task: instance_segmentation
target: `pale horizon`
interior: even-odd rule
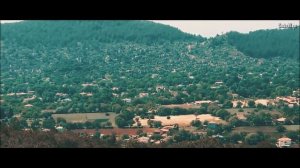
[[[224,34],[231,31],[236,31],[242,33],[248,33],[252,31],[270,29],[277,29],[279,28],[279,24],[286,25],[290,24],[299,26],[299,20],[243,20],[189,20],[150,20],[154,22],[172,26],[177,28],[184,32],[189,33],[195,35],[200,35],[207,38],[214,37],[218,35]],[[23,20],[1,20],[1,23],[14,23],[22,21]]]
[[[248,33],[252,31],[267,29],[275,29],[279,28],[279,24],[287,24],[298,25],[299,27],[299,20],[248,20],[243,21],[239,20],[211,20],[213,21],[207,20],[202,21],[190,20],[179,20],[181,21],[173,20],[153,20],[154,22],[169,25],[177,28],[184,32],[185,32],[196,35],[200,35],[206,37],[213,37],[219,34],[219,35],[224,34],[231,31],[236,31],[242,33]]]

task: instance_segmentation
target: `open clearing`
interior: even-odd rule
[[[152,133],[156,130],[158,129],[154,128],[113,128],[111,129],[99,129],[99,132],[102,134],[106,135],[110,135],[114,133],[115,134],[119,136],[122,135],[126,134],[129,135],[136,135],[138,130],[140,130],[144,132],[145,133]],[[96,134],[96,130],[94,129],[78,129],[76,130],[72,130],[72,132],[77,133]]]
[[[184,127],[190,126],[191,121],[196,119],[196,116],[192,114],[190,115],[184,115],[170,116],[170,119],[167,119],[167,116],[155,116],[155,118],[151,120],[160,121],[161,121],[163,126],[167,125],[171,125],[178,124],[179,126]],[[224,124],[226,124],[226,121],[223,120],[218,117],[215,117],[210,114],[201,114],[203,115],[198,115],[197,118],[198,119],[202,122],[207,121],[213,121],[217,123]],[[147,123],[148,119],[139,119],[139,122],[140,120],[142,126],[148,126]]]
[[[107,119],[111,122],[113,127],[116,127],[115,120],[115,116],[116,118],[117,114],[112,112],[108,112],[109,116],[106,116],[106,113],[81,113],[63,114],[54,114],[52,115],[55,120],[57,120],[57,118],[64,118],[67,122],[72,123],[83,123],[87,121],[91,121],[90,122],[97,120],[95,119]]]

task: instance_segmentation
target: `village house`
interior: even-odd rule
[[[43,128],[42,131],[45,132],[50,132],[50,129]]]
[[[93,96],[93,94],[91,93],[87,93],[86,96]]]
[[[45,109],[40,112],[45,113],[55,113],[57,111],[53,109]]]
[[[132,100],[129,98],[126,98],[122,99],[122,100],[127,103],[131,103]]]
[[[81,92],[80,95],[85,96],[94,96],[92,95],[94,94],[90,93]]]
[[[300,98],[289,96],[285,96],[287,97],[276,97],[275,101],[277,102],[282,101],[286,103],[286,105],[287,103],[289,107],[294,107],[295,105],[299,105]]]
[[[300,89],[293,91],[292,95],[296,97],[300,97]]]
[[[33,107],[33,105],[31,104],[26,104],[25,107]]]
[[[170,130],[171,129],[175,128],[173,127],[175,126],[164,126],[164,127],[160,129],[160,134],[167,134]]]
[[[151,77],[152,79],[158,77],[158,74],[152,74]]]
[[[27,93],[21,92],[20,93],[16,93],[17,96],[27,95]]]
[[[30,101],[35,99],[36,97],[34,94],[33,97],[29,98],[25,98],[23,101],[23,103]]]
[[[55,126],[56,130],[60,131],[63,131],[65,129],[61,126],[57,126],[56,128]]]
[[[217,81],[216,80],[215,85],[219,86],[223,85],[223,82],[221,81]]]
[[[212,129],[216,129],[218,127],[218,123],[214,122],[215,121],[210,121],[207,126],[207,128]]]
[[[64,97],[68,95],[67,94],[61,93],[56,93],[56,96]]]
[[[237,99],[239,95],[237,94],[231,94],[231,95],[233,99]]]
[[[69,98],[68,98],[61,100],[61,102],[69,102],[73,101]]]
[[[150,94],[146,93],[139,93],[139,97],[141,98],[146,97]]]
[[[119,90],[119,88],[117,87],[113,87],[112,90],[115,91]]]
[[[277,140],[276,146],[279,148],[285,148],[290,147],[292,142],[290,138],[284,137],[280,138]]]
[[[248,107],[248,101],[244,100],[233,100],[235,101],[231,101],[233,105],[233,108],[237,108],[238,102],[242,103],[241,104],[242,109],[243,108]]]
[[[279,123],[284,123],[286,120],[287,119],[282,117],[275,120]]]
[[[159,86],[156,86],[156,92],[158,92],[162,90],[163,90],[167,89],[163,86],[161,85],[157,85]]]
[[[85,83],[87,84],[82,84],[83,87],[91,86],[95,86],[95,84],[89,83]]]
[[[13,93],[8,93],[7,96],[15,96],[17,94]]]
[[[119,97],[119,95],[115,93],[112,93],[113,97]]]
[[[148,143],[150,139],[149,137],[139,137],[137,140],[137,142],[142,143]]]
[[[198,105],[207,104],[211,104],[213,102],[209,100],[204,100],[202,101],[195,101],[194,104]]]
[[[271,99],[258,99],[256,100],[255,101],[255,105],[258,106],[256,105],[261,104],[265,106],[271,105],[275,105],[274,101]]]

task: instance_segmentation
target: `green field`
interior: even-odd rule
[[[255,108],[242,108],[243,110],[243,112],[239,112],[239,110],[238,112],[239,108],[229,108],[231,109],[226,109],[230,114],[241,113],[247,114],[248,113],[254,112]],[[266,113],[275,114],[281,115],[281,113],[275,110],[270,110],[272,111],[266,110],[261,110],[258,112],[256,113],[262,112]]]
[[[253,127],[248,126],[244,127],[237,127],[233,129],[232,133],[244,132],[251,133],[255,133],[259,131],[265,133],[277,133],[276,128],[275,126],[257,126]],[[300,125],[286,125],[284,126],[287,130],[288,131],[295,131],[299,130],[300,126]]]

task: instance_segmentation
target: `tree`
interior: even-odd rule
[[[130,138],[128,134],[124,134],[123,136],[122,134],[122,140],[129,139]]]
[[[162,135],[158,134],[153,134],[151,137],[151,139],[156,140],[158,140],[162,139]]]
[[[290,131],[286,133],[286,136],[292,139],[293,141],[298,142],[300,141],[300,136],[299,132],[295,131]]]
[[[36,119],[32,121],[34,122],[31,123],[31,128],[34,130],[36,130],[41,127],[40,121]]]
[[[249,100],[248,102],[248,106],[251,108],[255,108],[255,102],[253,100]]]
[[[122,128],[128,125],[128,124],[125,119],[119,116],[118,115],[115,119],[115,122],[118,127]]]
[[[27,121],[25,119],[21,119],[19,125],[20,123],[20,126],[23,130],[25,128],[29,128]]]
[[[226,108],[232,108],[233,107],[233,103],[230,101],[228,100],[224,102],[223,107]]]
[[[233,133],[230,137],[230,142],[235,143],[239,142],[237,141],[242,141],[243,140],[243,136],[239,133]]]
[[[208,123],[209,123],[206,119],[203,124],[204,125],[208,125]]]
[[[227,119],[230,115],[230,114],[227,110],[223,109],[221,109],[216,112],[216,116],[217,116],[223,119],[223,120]]]
[[[191,136],[190,132],[189,132],[185,130],[181,130],[176,134],[174,136],[174,140],[177,142],[185,141],[190,139],[190,134]]]
[[[153,123],[153,127],[156,128],[160,128],[162,126],[162,122],[160,121],[154,121]]]
[[[191,122],[191,126],[199,128],[203,125],[202,124],[200,120],[192,120]]]
[[[287,129],[283,126],[281,125],[277,125],[279,126],[276,126],[276,130],[280,133],[287,131],[285,130]]]
[[[94,121],[93,121],[92,125],[93,123],[93,128],[97,129],[101,128],[101,120],[99,119],[97,119]]]
[[[241,108],[243,104],[239,101],[238,100],[236,107],[237,108]]]
[[[66,119],[59,117],[57,119],[57,123],[60,124],[67,123],[66,120]]]
[[[9,124],[11,128],[12,126],[12,128],[17,130],[21,129],[20,122],[17,118],[11,118]]]
[[[56,124],[54,119],[52,118],[48,118],[50,119],[45,119],[43,122],[42,127],[45,128],[50,129],[54,129],[55,125]]]
[[[245,137],[245,139],[246,143],[250,145],[255,145],[261,141],[261,140],[258,134],[252,133],[248,135]]]

